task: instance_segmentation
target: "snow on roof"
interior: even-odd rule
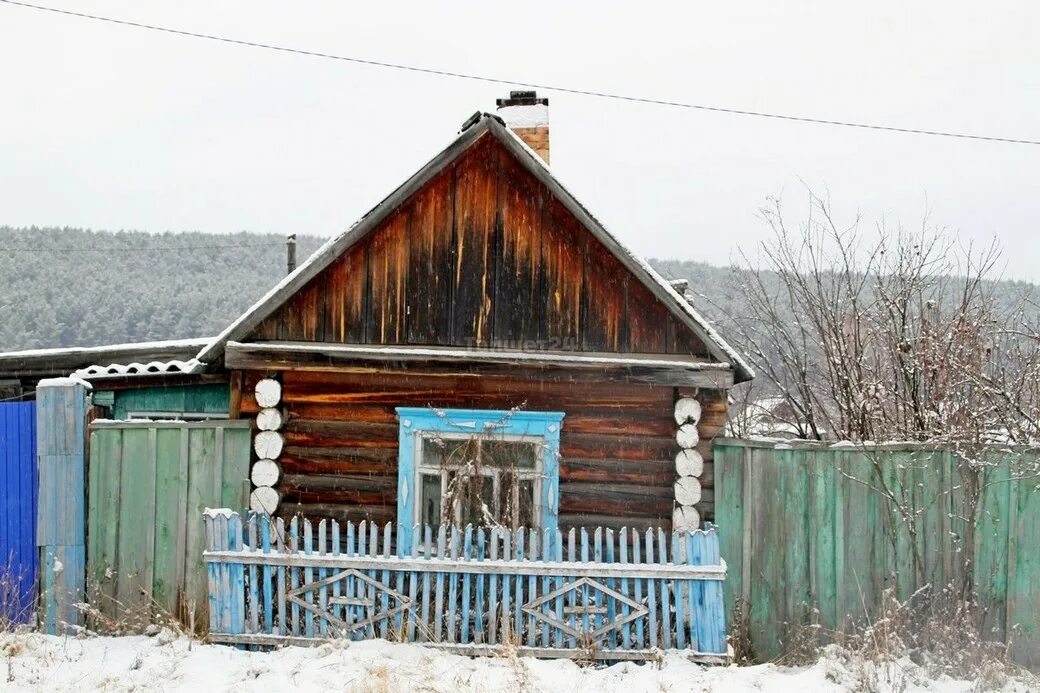
[[[207,338],[194,338],[79,347],[69,347],[23,350],[0,353],[0,374],[22,378],[29,377],[43,378],[73,373],[90,377],[98,375],[112,375],[119,369],[123,370],[122,375],[153,372],[188,372],[188,368],[200,368],[202,364],[187,366],[198,350],[211,340]]]
[[[28,359],[53,356],[62,356],[91,355],[103,353],[122,351],[141,351],[189,348],[202,346],[210,342],[213,338],[192,338],[184,339],[124,343],[106,345],[46,348],[0,352],[0,360],[13,359]]]
[[[490,133],[515,154],[518,161],[556,194],[558,198],[609,251],[679,318],[699,336],[715,357],[733,366],[737,383],[754,378],[754,370],[675,289],[643,259],[634,254],[606,229],[571,192],[560,183],[544,160],[506,126],[499,115],[483,113],[471,121],[447,147],[345,231],[324,244],[292,273],[287,276],[201,350],[195,358],[206,364],[222,357],[227,341],[238,341],[307,282],[328,266],[345,250],[363,237],[404,200],[486,133]]]

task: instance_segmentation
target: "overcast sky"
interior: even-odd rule
[[[490,110],[509,87],[381,69],[179,37],[0,5],[0,225],[74,225],[102,229],[298,232],[328,236],[344,229],[453,138],[463,120],[477,109]],[[41,4],[267,43],[489,76],[705,104],[900,126],[1040,139],[1040,3],[937,1],[676,3],[596,2],[594,13],[562,2],[384,3],[229,1],[37,0]],[[1000,144],[836,128],[539,92],[550,97],[553,170],[609,228],[641,255],[727,263],[767,234],[756,212],[768,195],[782,195],[793,219],[805,210],[805,185],[828,193],[837,211],[917,226],[927,206],[933,220],[968,240],[1000,239],[1010,277],[1039,281],[1040,146]]]

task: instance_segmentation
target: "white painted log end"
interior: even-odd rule
[[[281,469],[279,464],[272,459],[262,459],[254,463],[251,470],[250,478],[253,485],[258,487],[267,486],[275,486],[279,481],[281,474]]]
[[[281,385],[278,381],[271,378],[266,378],[257,382],[254,391],[255,400],[260,407],[265,408],[274,407],[281,401],[282,389]]]
[[[281,411],[273,407],[262,409],[257,416],[257,426],[260,431],[277,431],[283,426],[283,417]]]
[[[682,477],[676,481],[674,485],[675,499],[680,505],[694,505],[700,501],[702,496],[701,487],[699,480],[693,477]]]
[[[694,449],[685,449],[678,452],[675,458],[675,463],[677,476],[682,477],[698,477],[702,475],[704,467],[704,461],[702,455]]]
[[[688,506],[677,506],[673,511],[673,531],[678,532],[691,532],[700,529],[700,517],[699,513],[694,507]]]
[[[695,448],[700,440],[696,424],[690,423],[684,423],[679,426],[676,435],[676,441],[681,448],[688,449]]]
[[[254,489],[250,495],[250,508],[254,511],[271,515],[275,513],[280,503],[280,494],[276,489],[266,486],[262,486]]]
[[[675,422],[680,425],[687,423],[698,423],[701,417],[702,411],[700,402],[693,398],[681,398],[676,401],[674,409]]]
[[[259,459],[274,459],[278,457],[283,449],[284,439],[280,433],[273,431],[262,431],[257,433],[254,439],[254,449]]]

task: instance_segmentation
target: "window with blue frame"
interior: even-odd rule
[[[413,525],[498,525],[516,529],[520,527],[556,530],[559,496],[558,468],[559,435],[564,413],[508,410],[463,410],[401,407],[397,409],[399,420],[398,520],[408,546]]]

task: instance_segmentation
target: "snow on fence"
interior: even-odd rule
[[[656,658],[661,650],[681,649],[697,661],[722,662],[727,657],[722,586],[726,571],[715,529],[673,534],[660,530],[619,530],[532,532],[477,528],[415,527],[416,547],[405,555],[395,555],[394,526],[321,520],[317,525],[298,517],[289,523],[254,514],[246,520],[228,509],[205,514],[210,603],[210,640],[245,645],[311,644],[334,638],[366,639],[377,638],[422,643],[466,654],[493,654],[505,645],[534,656],[615,660]]]

